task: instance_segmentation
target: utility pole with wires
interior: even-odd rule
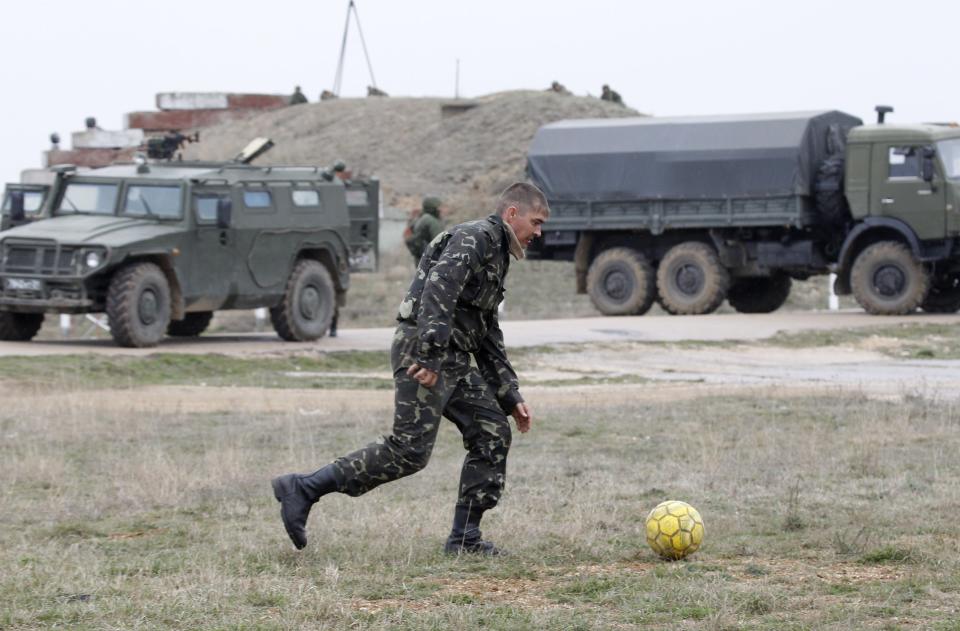
[[[343,71],[347,41],[351,16],[355,17],[358,31],[364,53],[370,76],[371,86],[377,90],[377,86],[370,58],[360,23],[359,15],[354,0],[349,0],[346,20],[333,88],[333,94],[339,97],[342,85]]]

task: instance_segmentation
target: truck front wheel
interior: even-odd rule
[[[24,313],[0,312],[0,340],[7,341],[29,341],[38,333],[44,320],[44,313]]]
[[[170,319],[171,309],[171,301],[169,285],[166,277],[160,268],[152,263],[143,262],[129,265],[116,272],[110,282],[107,296],[106,309],[111,335],[118,345],[126,347],[155,347],[164,336]]]
[[[708,245],[698,242],[685,242],[672,247],[666,254],[660,263],[657,274],[657,284],[660,305],[669,313],[681,315],[710,313],[717,309],[726,297],[730,282],[729,273],[720,262],[716,252]]]
[[[650,309],[656,295],[654,273],[651,266],[644,256],[635,250],[625,247],[616,247],[605,250],[594,259],[589,268],[587,279],[588,290],[591,300],[596,308],[605,315],[641,315]]]
[[[743,278],[736,280],[729,289],[727,295],[728,303],[737,311],[741,313],[770,313],[780,308],[786,301],[789,296],[792,285],[792,279],[785,274],[776,273],[768,277]]]
[[[930,281],[928,272],[905,245],[894,241],[882,241],[870,245],[857,256],[851,271],[850,281],[852,291],[858,303],[869,313],[879,315],[901,315],[913,312],[925,299],[929,289]]]
[[[288,280],[283,300],[279,305],[270,309],[271,320],[275,330],[282,339],[289,341],[309,341],[321,338],[329,329],[335,307],[335,288],[328,270],[320,263],[314,260],[305,259],[298,262]]]

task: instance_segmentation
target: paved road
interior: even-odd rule
[[[611,317],[522,321],[506,321],[502,323],[508,347],[580,342],[643,341],[681,341],[755,340],[769,337],[781,331],[818,330],[883,326],[901,323],[937,323],[960,324],[960,315],[917,314],[903,317],[886,317],[870,316],[858,311],[835,312],[787,312],[768,314],[719,314],[683,317],[667,316]],[[311,343],[285,343],[271,333],[231,334],[206,335],[195,339],[169,339],[153,349],[127,349],[115,347],[110,340],[52,340],[25,342],[0,342],[0,356],[98,353],[118,355],[145,355],[158,352],[174,353],[250,355],[292,352],[389,349],[393,328],[369,328],[365,329],[341,329],[338,338],[327,338]]]

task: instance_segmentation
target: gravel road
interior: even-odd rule
[[[685,317],[664,316],[610,317],[547,320],[505,321],[502,326],[508,347],[531,346],[566,343],[637,341],[655,342],[740,340],[747,341],[764,339],[780,332],[886,326],[901,323],[917,323],[960,324],[960,315],[917,314],[903,317],[884,317],[870,316],[858,311],[834,312],[787,312],[768,314],[719,314]],[[172,353],[244,355],[298,353],[314,351],[388,350],[393,332],[393,328],[369,328],[365,329],[341,329],[337,338],[326,338],[310,343],[290,343],[281,341],[271,333],[205,335],[194,339],[167,339],[154,349],[129,349],[116,347],[109,340],[47,340],[27,342],[0,342],[0,356],[98,353],[110,355],[147,355],[159,352]]]

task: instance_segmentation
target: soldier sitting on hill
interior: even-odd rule
[[[375,86],[367,86],[367,97],[389,97],[388,93],[380,89]]]
[[[623,105],[622,99],[618,92],[611,89],[606,83],[602,87],[602,91],[601,100],[608,101],[621,105]]]
[[[556,93],[564,95],[571,95],[571,92],[562,84],[557,81],[553,81],[547,91]]]
[[[338,98],[336,94],[329,90],[323,90],[320,96],[320,101],[330,100]]]

